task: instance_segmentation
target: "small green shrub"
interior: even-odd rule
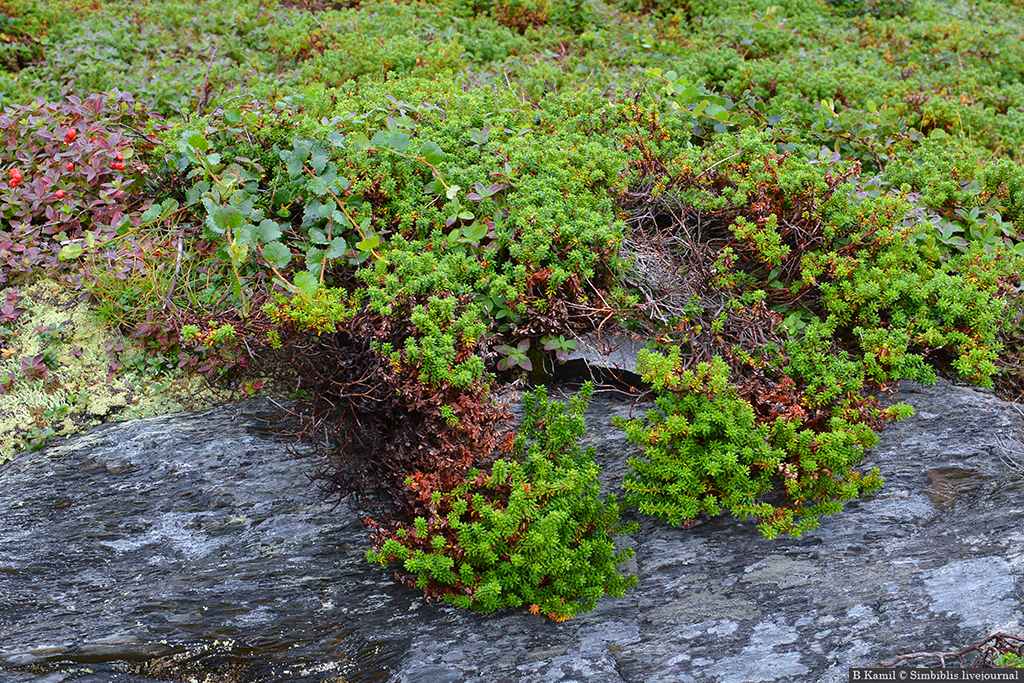
[[[996,667],[1015,668],[1024,668],[1024,658],[1017,654],[1012,652],[1007,652],[997,656],[993,662]]]
[[[878,440],[870,427],[846,420],[838,410],[822,432],[804,427],[805,408],[798,406],[773,420],[759,417],[750,402],[730,386],[729,368],[720,357],[684,371],[678,347],[672,347],[667,355],[642,350],[638,367],[657,394],[656,406],[644,419],[618,422],[630,441],[644,449],[644,457],[630,458],[630,471],[625,480],[626,500],[640,511],[679,526],[690,526],[699,513],[719,514],[724,507],[739,517],[756,519],[761,533],[770,538],[784,532],[796,536],[817,526],[822,515],[838,512],[843,502],[878,488],[882,483],[876,469],[864,476],[852,469]],[[765,496],[777,488],[786,502],[777,504],[768,502]],[[906,415],[904,408],[895,408],[887,416]]]
[[[412,74],[427,78],[441,74],[459,65],[464,47],[456,37],[443,37],[449,18],[440,12],[403,3],[385,2],[366,2],[359,9],[328,13],[318,29],[310,36],[312,55],[301,70],[307,77],[334,87],[348,80],[366,77],[382,80],[390,73],[405,75]]]
[[[593,459],[593,449],[581,450],[577,442],[584,430],[583,413],[592,390],[587,384],[577,397],[571,399],[568,406],[548,400],[543,386],[524,398],[525,415],[511,459],[497,459],[489,471],[472,470],[463,483],[451,491],[434,493],[430,515],[379,533],[374,549],[367,554],[368,561],[382,564],[399,563],[411,577],[408,582],[455,605],[487,612],[507,607],[524,607],[559,621],[594,608],[598,599],[606,595],[621,597],[637,578],[620,574],[615,568],[634,554],[631,549],[616,550],[611,537],[631,532],[635,526],[619,524],[619,509],[613,497],[600,500],[598,468]]]

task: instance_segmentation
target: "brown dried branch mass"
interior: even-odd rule
[[[509,448],[511,415],[507,407],[495,400],[484,381],[465,388],[450,385],[432,386],[421,382],[416,368],[401,367],[371,347],[376,342],[401,348],[413,329],[400,315],[388,320],[366,310],[345,321],[338,321],[336,332],[318,336],[296,333],[285,339],[273,367],[287,369],[276,381],[300,396],[301,427],[298,434],[317,444],[324,458],[317,476],[324,491],[339,498],[350,495],[366,510],[374,527],[389,525],[395,521],[407,521],[430,510],[434,491],[448,491],[462,483],[471,467],[486,467],[494,454]],[[444,406],[450,407],[456,419],[450,425],[441,411]],[[463,348],[460,355],[468,356],[472,349]]]

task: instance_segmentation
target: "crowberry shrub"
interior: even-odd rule
[[[616,567],[634,554],[631,549],[616,550],[612,537],[634,531],[636,525],[619,524],[619,508],[613,496],[602,502],[593,448],[582,450],[577,443],[585,428],[582,416],[593,388],[589,384],[567,406],[549,400],[543,387],[525,398],[524,426],[517,437],[511,458],[496,460],[489,472],[470,470],[465,482],[448,492],[434,492],[430,515],[417,517],[412,525],[399,525],[387,532],[379,532],[377,545],[366,557],[382,565],[400,562],[410,584],[427,590],[428,597],[440,598],[457,606],[486,612],[517,606],[560,622],[591,609],[605,595],[621,597],[638,579],[618,572]]]

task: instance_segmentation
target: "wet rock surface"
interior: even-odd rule
[[[879,467],[887,483],[879,494],[855,503],[800,539],[763,540],[752,525],[723,515],[682,531],[645,518],[632,538],[639,584],[622,600],[604,600],[593,613],[557,624],[516,610],[483,616],[424,601],[362,558],[369,542],[358,516],[345,506],[326,503],[306,476],[315,464],[301,452],[291,452],[258,426],[267,406],[261,402],[106,426],[37,453],[23,453],[0,468],[0,680],[17,682],[194,680],[201,681],[463,681],[710,682],[846,680],[848,666],[869,666],[906,652],[959,649],[999,629],[1021,633],[1024,562],[1024,479],[999,447],[1024,433],[1024,424],[1014,407],[983,392],[944,384],[929,388],[907,387],[893,398],[915,405],[916,416],[888,428],[864,465]],[[595,445],[609,491],[617,487],[633,449],[610,423],[611,415],[640,415],[643,408],[598,397],[590,405],[588,445]]]
[[[566,352],[566,363],[557,365],[554,369],[556,376],[576,377],[618,383],[622,385],[643,386],[642,379],[637,371],[637,363],[639,351],[644,348],[645,340],[639,336],[635,337],[624,334],[610,333],[602,334],[590,333],[575,340],[576,348]]]

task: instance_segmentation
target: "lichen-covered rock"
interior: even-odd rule
[[[0,642],[0,674],[8,681],[140,681],[160,679],[227,681],[638,681],[840,681],[852,665],[872,665],[910,651],[957,649],[1000,629],[1021,632],[1022,606],[1015,587],[1024,572],[1024,480],[998,447],[1024,432],[1024,424],[1014,407],[984,392],[943,384],[931,388],[907,387],[892,398],[916,406],[916,416],[888,427],[864,466],[879,466],[887,485],[874,497],[854,503],[800,539],[764,540],[751,523],[722,516],[681,531],[647,519],[627,542],[635,546],[639,585],[622,600],[604,600],[594,612],[559,624],[516,610],[486,616],[428,604],[362,558],[369,543],[356,513],[322,500],[306,476],[314,463],[254,428],[264,403],[212,410],[105,426],[39,453],[22,453],[0,469]],[[609,421],[612,415],[640,414],[645,407],[594,398],[590,407],[588,444],[596,445],[609,491],[621,480],[631,447]]]

